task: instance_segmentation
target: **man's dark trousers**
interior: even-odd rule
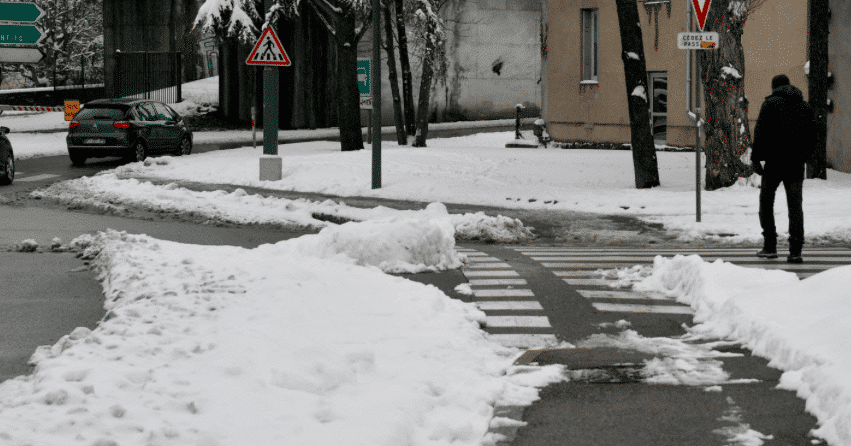
[[[804,242],[804,219],[802,205],[803,176],[776,175],[767,170],[762,177],[761,189],[759,199],[759,218],[766,244],[776,246],[777,235],[774,214],[774,206],[776,191],[782,181],[786,192],[789,221],[789,230],[790,254],[800,255],[802,246]]]

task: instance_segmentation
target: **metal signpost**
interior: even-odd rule
[[[371,69],[371,59],[364,57],[357,57],[357,80],[360,97],[360,110],[368,110],[367,138],[371,141],[372,137],[372,127],[373,113],[372,115],[373,105],[371,91],[372,82]]]
[[[696,75],[692,78],[692,50],[704,50],[717,49],[720,41],[717,32],[702,32],[712,0],[690,0],[701,32],[692,32],[692,8],[688,8],[687,25],[688,32],[678,33],[678,48],[687,50],[687,78],[686,92],[687,114],[695,123],[695,132],[696,136],[695,151],[696,211],[696,222],[701,222],[701,128],[704,121],[701,118],[700,97],[702,80],[701,75],[701,65],[695,56]],[[694,91],[694,101],[692,101],[692,91]]]
[[[44,15],[44,11],[37,5],[33,3],[13,2],[0,2],[0,63],[39,63],[45,55],[35,46],[45,37],[36,27],[34,23]]]
[[[380,26],[381,20],[381,9],[379,0],[373,0],[373,58],[376,62],[374,76],[372,76],[372,88],[375,105],[375,109],[372,123],[373,129],[372,136],[372,189],[377,189],[381,187],[381,82],[381,57],[380,53],[381,47],[381,30]]]
[[[279,104],[278,73],[275,67],[284,66],[290,66],[292,63],[282,46],[271,24],[264,29],[245,63],[264,67],[263,78],[263,154],[260,158],[259,169],[259,180],[264,181],[277,181],[282,179],[282,161],[277,152],[278,140],[278,110]],[[267,10],[271,6],[272,0],[265,0]]]

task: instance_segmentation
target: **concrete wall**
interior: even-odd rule
[[[851,28],[847,27],[851,20],[851,4],[846,0],[830,0],[830,7],[832,15],[830,24],[829,51],[829,71],[833,73],[834,79],[834,86],[828,93],[829,98],[834,104],[834,112],[827,115],[827,155],[828,165],[837,170],[844,172],[851,173],[851,66]]]
[[[630,139],[629,119],[626,99],[619,27],[615,3],[607,0],[545,0],[548,31],[548,57],[546,63],[547,112],[546,119],[549,132],[554,139],[566,141],[578,140],[600,142],[628,143]],[[770,78],[779,73],[786,73],[792,82],[806,93],[806,79],[802,68],[806,62],[807,24],[806,2],[798,0],[773,0],[764,4],[746,23],[743,40],[746,57],[745,90],[750,102],[749,120],[752,129],[763,100],[770,92]],[[663,4],[658,13],[658,50],[654,47],[657,20],[655,14],[649,24],[650,18],[642,4],[638,4],[648,71],[665,71],[668,76],[668,122],[667,143],[676,146],[694,146],[695,138],[692,121],[686,116],[686,51],[676,48],[676,35],[687,30],[688,1],[672,1],[670,19]],[[583,8],[599,8],[599,82],[595,85],[581,84],[581,12]]]
[[[104,61],[105,87],[108,95],[113,95],[113,87],[115,63],[114,54],[116,50],[127,52],[138,51],[179,51],[183,53],[183,80],[187,81],[196,79],[199,53],[198,41],[200,36],[192,30],[192,23],[203,0],[103,0],[104,26]]]
[[[450,0],[442,9],[440,15],[446,19],[447,49],[449,64],[446,82],[437,82],[432,91],[432,112],[439,121],[489,119],[514,117],[515,104],[525,104],[524,117],[540,116],[541,96],[541,61],[540,50],[541,0]],[[387,126],[393,123],[392,101],[385,55],[382,50],[382,121]],[[418,59],[412,55],[412,70],[414,78],[414,100],[417,101],[421,66]],[[359,55],[365,57],[372,56],[371,30],[364,36],[359,46]],[[413,50],[413,43],[409,32],[409,46]],[[493,68],[499,64],[498,74]]]

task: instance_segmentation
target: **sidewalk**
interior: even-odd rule
[[[515,119],[503,119],[501,120],[449,122],[443,123],[430,123],[428,130],[428,138],[444,138],[469,135],[478,133],[506,132],[515,130]],[[194,148],[218,147],[220,149],[227,149],[246,146],[251,144],[255,135],[257,146],[263,146],[263,129],[258,127],[255,131],[249,130],[203,130],[194,132]],[[317,129],[278,130],[278,143],[283,144],[314,141],[339,141],[339,128],[324,128]],[[396,141],[396,126],[382,126],[382,141]],[[529,131],[536,118],[522,118],[521,123],[521,131]],[[368,131],[365,126],[362,130],[365,143],[371,143],[367,139]]]

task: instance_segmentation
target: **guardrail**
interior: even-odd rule
[[[12,105],[0,105],[0,114],[4,111],[63,111],[65,110],[64,106],[34,106]]]

